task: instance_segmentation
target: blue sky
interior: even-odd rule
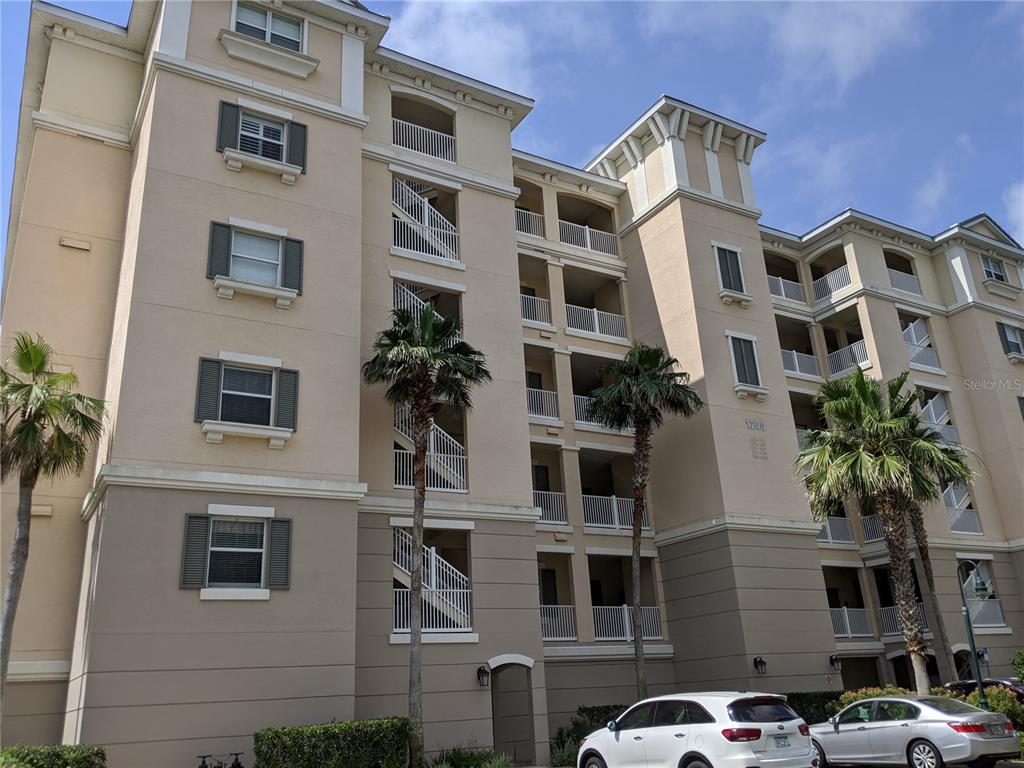
[[[932,233],[984,209],[1024,242],[1024,3],[657,2],[567,3],[463,1],[401,3],[368,1],[370,8],[394,18],[385,45],[535,98],[538,105],[513,134],[516,147],[574,165],[583,164],[665,92],[768,132],[768,141],[756,152],[752,170],[764,224],[800,233],[849,206]],[[28,4],[23,0],[0,0],[2,31],[2,221],[6,227]],[[62,2],[58,4],[124,24],[129,2]]]

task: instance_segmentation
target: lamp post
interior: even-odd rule
[[[988,702],[984,691],[983,680],[978,662],[978,657],[970,614],[963,588],[964,579],[962,575],[963,566],[970,565],[969,561],[961,561],[957,567],[957,578],[962,604],[962,612],[970,649],[970,660],[972,670],[979,694],[979,706],[983,709],[988,709]],[[975,577],[975,594],[978,599],[984,599],[988,594],[988,585],[976,572]]]

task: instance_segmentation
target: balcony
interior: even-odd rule
[[[542,641],[575,641],[577,637],[574,605],[541,605],[540,610]]]
[[[543,418],[554,419],[558,419],[558,411],[557,392],[540,389],[527,388],[528,415]]]
[[[459,568],[466,569],[465,554],[467,550],[465,539],[449,550],[442,546],[430,546],[440,544],[445,536],[452,537],[452,532],[429,532],[430,539],[422,548],[423,565],[422,626],[424,632],[470,632],[472,628],[471,593],[470,579]],[[413,544],[412,534],[405,528],[393,528],[393,535],[393,607],[393,633],[409,632],[411,601],[410,596]],[[453,557],[461,566],[451,562],[447,557]]]
[[[918,279],[915,275],[890,268],[888,270],[891,286],[896,289],[908,293],[921,295],[920,283]]]
[[[840,638],[871,637],[875,634],[871,625],[868,609],[863,608],[852,608],[842,607],[830,609],[834,637]]]
[[[448,162],[455,163],[455,137],[441,131],[431,129],[403,120],[393,118],[393,145]]]
[[[983,533],[979,513],[974,509],[969,489],[965,485],[957,484],[949,484],[944,489],[942,495],[951,531],[955,533],[978,534]]]
[[[601,641],[615,640],[622,641],[629,641],[633,640],[632,629],[633,609],[627,605],[619,606],[593,606],[593,612],[595,631],[595,639]],[[643,634],[642,639],[646,641],[658,640],[662,639],[660,615],[660,609],[655,606],[640,606],[640,613],[641,630]]]
[[[392,183],[393,199],[392,217],[393,225],[393,248],[454,263],[459,263],[459,235],[455,223],[441,212],[442,206],[454,220],[455,203],[453,194],[435,189],[424,184],[395,176]]]
[[[544,215],[516,207],[515,214],[515,223],[517,232],[543,238],[545,234]]]
[[[826,518],[817,538],[818,542],[825,543],[854,544],[855,542],[851,521],[848,518],[831,516]]]
[[[768,284],[771,295],[776,297],[798,302],[804,303],[805,299],[802,285],[798,282],[784,278],[771,275],[768,275]]]
[[[880,620],[883,636],[888,637],[894,637],[902,635],[902,626],[899,616],[899,610],[897,606],[880,607]],[[917,602],[917,608],[921,624],[922,633],[930,631],[927,615],[921,602]]]
[[[630,498],[590,495],[584,494],[582,500],[585,526],[614,529],[624,531],[632,531],[634,511],[634,500]],[[645,507],[642,523],[642,529],[650,530],[648,515]]]
[[[869,515],[861,518],[861,524],[864,543],[870,543],[884,540],[884,534],[881,519],[878,515]]]
[[[944,441],[951,445],[959,445],[960,441],[957,427],[948,423],[940,423],[924,422],[926,426],[939,433]]]
[[[551,325],[552,321],[551,308],[551,303],[549,299],[524,294],[520,294],[521,318],[526,321],[544,324]]]
[[[1000,601],[995,598],[981,600],[970,598],[967,601],[972,623],[975,627],[998,627],[1005,626],[1005,622]]]
[[[827,359],[830,374],[834,376],[842,374],[850,370],[857,365],[863,365],[869,362],[865,341],[862,339],[828,354]]]
[[[577,424],[604,428],[604,425],[593,414],[592,404],[596,401],[593,397],[573,394],[574,406],[574,419]],[[632,421],[627,427],[627,431],[632,430]]]
[[[815,301],[822,301],[829,298],[836,293],[852,284],[851,276],[847,265],[844,265],[813,281],[812,287]]]
[[[936,369],[940,368],[939,361],[936,350],[932,347],[908,342],[906,344],[908,362],[912,365],[922,366]]]
[[[820,378],[820,369],[816,356],[796,351],[783,349],[781,352],[784,370],[791,373]]]
[[[560,242],[572,246],[613,256],[618,256],[617,239],[614,234],[559,219],[559,234]]]
[[[567,327],[589,333],[611,337],[623,340],[627,339],[625,317],[621,315],[590,308],[567,304],[566,308],[567,318]]]
[[[561,492],[543,491],[533,490],[533,504],[541,510],[540,522],[559,524],[566,524],[568,520],[566,509],[565,494]]]

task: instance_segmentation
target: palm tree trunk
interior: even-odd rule
[[[958,677],[954,658],[935,587],[934,573],[930,556],[927,533],[921,508],[916,502],[910,502],[908,509],[908,513],[918,553],[924,573],[929,596],[930,619],[934,625],[933,631],[937,634],[944,653],[949,670],[950,680],[954,680]]]
[[[423,728],[422,683],[422,622],[423,552],[426,480],[426,458],[428,441],[432,423],[429,397],[419,396],[411,405],[412,428],[414,445],[414,462],[413,473],[414,493],[413,502],[412,559],[410,579],[410,611],[409,618],[410,642],[408,704],[409,730],[409,768],[423,768],[425,762]]]
[[[647,698],[647,679],[643,646],[643,634],[641,616],[641,552],[642,528],[646,505],[646,487],[648,482],[651,434],[650,421],[639,417],[635,422],[633,461],[633,488],[634,504],[632,526],[632,629],[634,652],[634,662],[638,699]]]
[[[928,695],[930,691],[924,641],[922,635],[920,617],[917,606],[907,540],[907,525],[902,506],[895,497],[882,495],[877,505],[881,518],[886,545],[889,557],[889,570],[894,599],[898,610],[898,619],[914,674],[915,686],[918,695]]]
[[[29,552],[32,500],[34,489],[38,479],[38,469],[26,469],[21,472],[19,478],[19,499],[16,517],[16,526],[9,560],[8,577],[4,591],[2,615],[0,622],[0,712],[3,712],[6,700],[6,685],[14,623],[27,564]]]

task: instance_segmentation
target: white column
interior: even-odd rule
[[[747,134],[742,134],[735,140],[735,148],[743,201],[748,206],[756,207],[750,165],[754,147],[754,137]]]
[[[364,102],[364,42],[365,30],[360,28],[352,33],[345,32],[342,36],[341,63],[341,95],[340,104],[342,108],[359,114],[363,114]],[[362,31],[362,35],[357,34]]]
[[[177,58],[184,59],[186,54],[191,7],[191,0],[166,0],[162,7],[156,50],[164,54]]]
[[[976,297],[973,280],[966,252],[962,245],[954,244],[947,248],[945,254],[950,273],[950,277],[958,303],[973,301]]]
[[[720,171],[717,154],[721,139],[722,125],[709,120],[703,127],[703,141],[711,194],[723,198],[723,191]]]

